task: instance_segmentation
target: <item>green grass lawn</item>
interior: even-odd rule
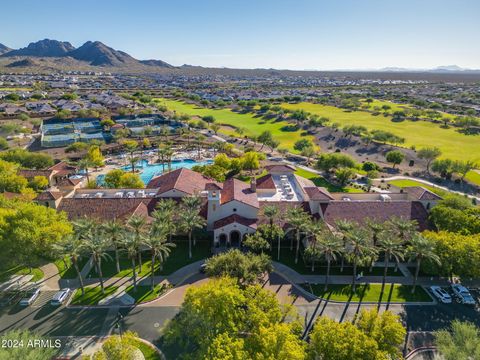
[[[150,285],[145,285],[137,286],[137,290],[135,292],[133,285],[129,286],[126,290],[126,293],[131,296],[135,299],[135,303],[139,303],[151,301],[157,298],[163,294],[168,289],[162,284],[156,284],[152,292]]]
[[[169,110],[174,111],[178,114],[186,114],[192,116],[204,116],[211,115],[215,117],[216,123],[245,129],[245,135],[257,135],[266,130],[271,131],[274,138],[280,142],[280,147],[285,148],[292,152],[299,153],[293,149],[294,142],[302,138],[307,138],[313,140],[313,136],[304,135],[302,130],[289,131],[288,128],[291,124],[286,121],[265,120],[250,113],[238,113],[228,109],[212,109],[204,108],[182,102],[169,99],[160,98],[155,100],[161,104],[166,106]],[[232,135],[234,131],[222,130],[228,135]]]
[[[73,305],[97,305],[99,301],[116,292],[118,288],[117,286],[110,286],[105,288],[105,292],[106,293],[102,294],[100,285],[96,286],[89,286],[85,287],[85,293],[82,297],[81,289],[77,289],[74,294],[72,300],[70,304]]]
[[[465,135],[459,132],[453,127],[445,129],[438,124],[420,120],[416,121],[407,120],[399,122],[394,122],[390,116],[379,115],[375,116],[368,112],[364,111],[349,112],[332,106],[302,102],[297,104],[284,103],[282,106],[288,109],[302,109],[311,113],[327,117],[334,123],[339,123],[341,126],[355,124],[364,126],[370,130],[384,130],[389,131],[401,137],[405,138],[405,147],[409,147],[413,145],[418,149],[423,147],[432,146],[432,139],[434,139],[434,145],[438,147],[442,150],[442,157],[457,160],[472,160],[480,163],[480,135]]]
[[[162,357],[158,354],[156,350],[149,345],[139,340],[134,339],[136,340],[133,341],[133,345],[139,349],[142,353],[144,356],[145,360],[162,360]]]
[[[432,192],[441,196],[445,195],[446,192],[444,190],[433,187],[414,180],[404,179],[400,180],[394,180],[388,181],[388,183],[399,188],[410,187],[419,186],[431,191]]]
[[[472,171],[468,172],[465,178],[470,182],[477,185],[480,185],[480,173],[476,171]]]
[[[16,275],[33,275],[32,282],[40,281],[44,277],[44,273],[43,272],[40,268],[36,267],[35,267],[31,269],[27,267],[17,266],[8,269],[2,270],[0,270],[0,282],[3,282],[8,280],[11,276]]]
[[[56,260],[54,263],[56,266],[58,270],[59,274],[62,279],[73,279],[77,278],[77,273],[75,269],[72,265],[71,261],[69,257],[66,257],[64,262],[63,260]],[[88,257],[81,257],[78,261],[78,266],[80,271],[81,271],[88,261]],[[67,266],[64,265],[66,261]]]
[[[192,247],[192,259],[189,259],[188,254],[188,241],[180,240],[174,240],[176,247],[172,249],[170,255],[164,263],[162,269],[158,266],[158,260],[156,260],[157,265],[156,266],[155,275],[169,275],[182,267],[199,260],[207,258],[211,255],[211,246],[209,241],[197,241],[196,246]],[[132,276],[131,261],[124,253],[121,254],[120,261],[120,273],[117,273],[115,263],[114,253],[110,253],[110,257],[106,259],[102,260],[102,270],[104,278],[111,277],[123,277]],[[139,273],[139,267],[137,262],[137,276],[139,277],[150,276],[151,270],[151,259],[147,250],[143,255],[142,271]],[[99,277],[96,271],[93,267],[89,274],[90,277]]]
[[[318,187],[322,187],[326,188],[330,192],[349,192],[353,193],[358,192],[364,192],[360,189],[349,187],[345,187],[343,188],[339,186],[333,184],[329,182],[323,177],[320,175],[304,169],[297,168],[295,172],[297,175],[310,180]]]
[[[271,254],[272,260],[277,261],[291,268],[301,274],[308,275],[326,275],[326,263],[316,263],[313,273],[311,270],[311,265],[305,262],[302,256],[303,249],[301,249],[298,263],[295,265],[295,242],[293,251],[292,252],[287,244],[287,239],[281,249],[280,260],[277,260],[277,246],[273,246]],[[340,258],[337,263],[331,265],[330,275],[338,275],[353,276],[353,267],[349,264],[345,264],[343,271],[341,271],[340,262]],[[369,267],[357,267],[357,274],[363,272],[363,276],[383,276],[384,268],[382,267],[373,267],[371,273]],[[395,272],[394,267],[389,267],[387,271],[387,276],[403,276],[400,270],[396,271]]]
[[[424,289],[417,285],[414,293],[411,292],[412,286],[408,285],[392,284],[385,284],[383,295],[381,292],[382,284],[361,284],[357,285],[356,291],[352,292],[352,285],[348,284],[330,284],[326,292],[324,290],[324,284],[302,284],[301,286],[306,290],[314,294],[315,296],[334,301],[373,302],[432,302],[432,298],[428,295]]]

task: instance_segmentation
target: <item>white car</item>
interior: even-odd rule
[[[452,298],[442,287],[438,286],[431,286],[430,289],[433,294],[440,302],[445,303],[452,303]]]
[[[461,304],[475,305],[475,300],[472,296],[467,288],[460,284],[452,284],[452,289],[454,293],[460,300]]]
[[[51,305],[56,306],[60,305],[66,301],[71,293],[71,289],[69,288],[65,288],[63,289],[62,289],[54,295],[51,301]]]
[[[40,293],[40,289],[38,288],[34,288],[27,290],[23,297],[22,298],[19,303],[22,306],[28,306],[32,304],[38,297]]]

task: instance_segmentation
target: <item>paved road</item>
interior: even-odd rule
[[[23,308],[17,306],[0,309],[0,333],[17,328],[27,328],[38,332],[43,335],[58,336],[96,336],[118,331],[116,327],[118,316],[107,308],[79,308],[53,307],[49,305],[49,300],[54,292],[52,291],[42,295],[31,307]],[[172,319],[178,311],[187,286],[197,285],[205,281],[204,277],[200,275],[195,275],[182,286],[160,299],[147,305],[120,308],[118,311],[124,316],[120,322],[122,330],[132,330],[138,333],[142,338],[154,342],[159,338],[160,332],[168,320]],[[308,329],[318,316],[327,316],[342,321],[350,320],[363,308],[377,307],[377,304],[336,303],[309,297],[300,291],[279,275],[273,274],[263,283],[263,287],[276,293],[280,301],[293,303],[298,309]],[[453,319],[468,320],[480,326],[480,311],[478,307],[472,307],[454,303],[455,304],[422,305],[381,305],[380,310],[388,309],[396,313],[400,314],[409,331],[431,331],[446,327]]]

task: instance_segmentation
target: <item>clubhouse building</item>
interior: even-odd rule
[[[368,219],[383,222],[393,217],[397,217],[417,221],[420,231],[428,227],[427,219],[429,210],[441,197],[421,187],[404,188],[402,192],[385,194],[375,193],[330,193],[324,188],[315,186],[311,181],[295,174],[295,168],[289,165],[275,164],[266,167],[267,174],[248,183],[232,178],[221,183],[205,177],[201,174],[185,168],[178,169],[153,178],[144,189],[86,189],[74,188],[68,193],[57,191],[47,191],[38,195],[37,202],[66,212],[70,219],[89,217],[104,221],[109,220],[124,221],[136,214],[149,218],[159,200],[167,198],[178,200],[187,196],[201,196],[202,204],[200,213],[206,220],[206,230],[212,232],[215,246],[240,246],[245,235],[256,231],[258,225],[268,222],[262,210],[265,206],[276,205],[280,210],[279,222],[281,226],[287,226],[285,212],[292,207],[300,207],[313,217],[330,225],[340,219],[356,221],[361,224]]]

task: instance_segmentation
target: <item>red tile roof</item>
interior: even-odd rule
[[[274,165],[269,165],[265,166],[265,169],[269,172],[286,172],[290,173],[296,170],[293,166],[285,164],[272,164]]]
[[[54,191],[44,191],[36,196],[35,200],[40,200],[45,201],[52,200],[56,200],[62,197],[63,195],[63,193],[62,192]]]
[[[22,176],[28,179],[31,179],[35,177],[36,176],[43,176],[49,179],[53,172],[53,170],[42,170],[24,169],[20,169],[22,170],[18,170],[18,175]]]
[[[235,200],[251,206],[257,208],[259,207],[259,205],[256,193],[251,191],[249,184],[246,183],[234,178],[230,178],[224,182],[223,186],[223,190],[221,192],[221,205],[231,201]]]
[[[56,185],[63,186],[75,186],[82,182],[83,179],[79,179],[63,178],[64,179],[59,179],[56,184]]]
[[[385,222],[393,217],[400,217],[417,221],[419,225],[419,230],[424,230],[428,228],[428,213],[420,202],[413,201],[394,201],[390,202],[374,201],[330,201],[329,203],[321,204],[321,208],[324,218],[327,223],[332,224],[337,220],[349,220],[357,222],[361,224],[368,218],[381,222]]]
[[[267,175],[261,177],[256,180],[256,188],[259,189],[276,189],[276,187],[273,178],[271,174],[267,174]]]
[[[207,183],[214,183],[214,181],[197,172],[185,168],[181,168],[154,178],[148,183],[147,188],[158,188],[158,195],[173,189],[183,192],[190,195],[205,190]]]
[[[331,195],[325,188],[317,187],[304,187],[304,190],[307,194],[310,200],[323,201],[327,201],[335,199],[331,196]]]
[[[236,214],[234,214],[215,221],[213,225],[214,229],[217,229],[233,223],[237,223],[246,226],[256,229],[257,225],[256,226],[257,219],[249,219]]]
[[[403,188],[403,191],[407,193],[408,195],[417,200],[441,200],[442,198],[428,189],[418,186],[414,186],[412,187],[407,187]]]
[[[60,161],[60,162],[54,165],[47,169],[50,170],[63,171],[76,172],[78,169],[78,167],[71,165],[64,161]]]
[[[65,211],[67,214],[69,219],[75,219],[84,217],[88,217],[104,221],[119,219],[126,219],[130,217],[134,214],[148,215],[148,210],[152,208],[150,203],[156,199],[130,198],[65,198],[62,199],[58,208],[59,211]]]

